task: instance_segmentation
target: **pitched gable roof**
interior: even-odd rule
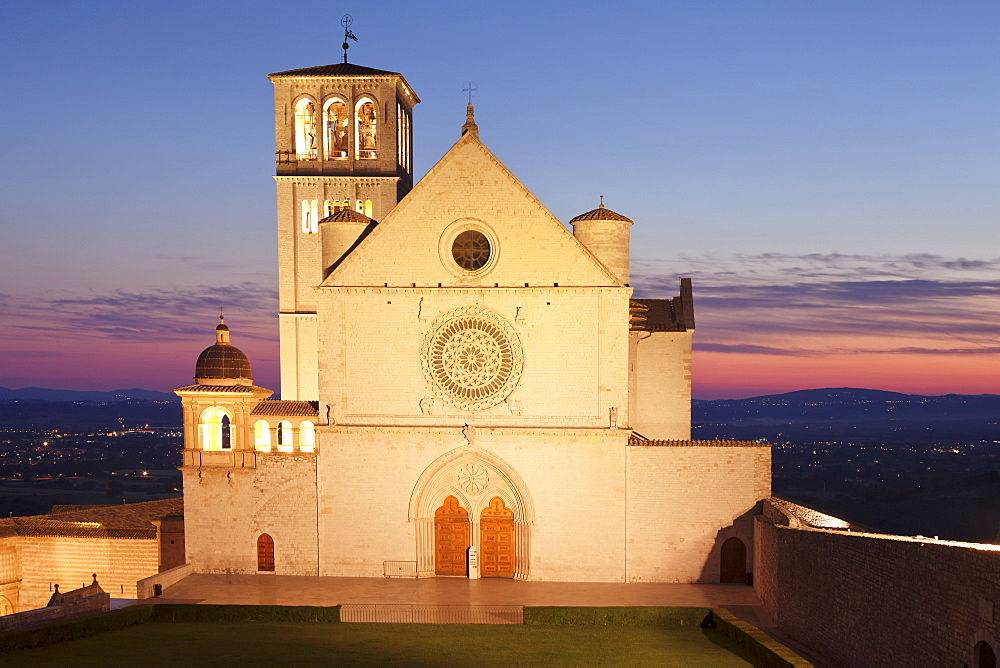
[[[620,282],[592,255],[478,139],[475,133],[465,133],[412,190],[324,281],[323,286],[408,285],[429,286],[443,285],[520,287],[526,284],[540,286],[621,286]],[[443,236],[449,225],[462,220],[477,221],[495,234],[497,242],[495,266],[481,275],[458,277],[447,266],[447,249],[442,250]]]

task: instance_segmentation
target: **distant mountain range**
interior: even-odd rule
[[[179,400],[176,394],[135,388],[107,391],[86,391],[53,389],[34,387],[11,389],[0,387],[0,401],[21,400],[25,401],[70,402],[84,401],[99,403],[135,400],[150,401]]]
[[[856,388],[825,388],[734,400],[694,400],[692,411],[694,438],[726,438],[784,440],[818,440],[825,438],[839,440],[849,436],[854,440],[876,440],[884,442],[916,442],[1000,439],[1000,394],[925,396]]]

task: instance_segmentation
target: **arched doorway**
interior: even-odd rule
[[[736,537],[731,537],[722,544],[721,549],[720,582],[745,584],[747,580],[746,557],[746,547],[742,540]]]
[[[480,571],[482,577],[514,578],[514,518],[513,511],[507,508],[500,497],[493,497],[488,507],[482,510],[480,529]]]
[[[443,505],[435,511],[435,575],[467,576],[467,550],[469,546],[469,520],[467,510],[461,507],[456,497],[450,495],[445,498]]]
[[[262,571],[271,572],[275,571],[274,548],[274,544],[273,539],[265,533],[260,535],[257,541],[257,570]]]
[[[976,666],[979,668],[996,668],[997,664],[997,657],[989,642],[981,641],[975,647]]]

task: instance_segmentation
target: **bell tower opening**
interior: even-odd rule
[[[401,74],[345,62],[269,74],[275,94],[275,145],[279,240],[279,319],[282,399],[318,401],[318,370],[315,290],[324,277],[319,223],[336,210],[353,209],[374,220],[381,221],[412,188],[412,112],[419,99]]]

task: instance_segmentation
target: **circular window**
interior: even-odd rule
[[[477,230],[467,230],[457,235],[452,244],[452,255],[456,263],[463,269],[467,271],[476,271],[484,267],[488,262],[491,256],[491,246],[488,238],[481,232]]]
[[[425,336],[421,351],[421,361],[425,377],[441,398],[465,410],[482,410],[500,403],[512,392],[520,377],[522,364],[522,354],[518,337],[510,324],[499,315],[483,309],[468,307],[449,312],[439,317]]]

